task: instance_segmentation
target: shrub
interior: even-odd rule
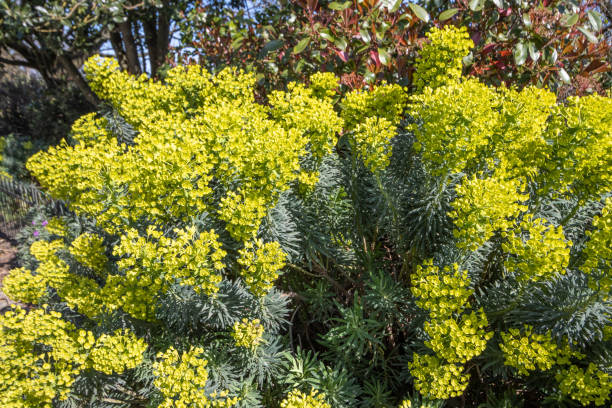
[[[69,371],[62,383],[37,396],[37,404],[111,404],[163,406],[310,407],[477,406],[606,404],[610,393],[610,296],[612,100],[596,94],[559,103],[549,90],[496,88],[456,75],[457,55],[435,63],[439,75],[424,76],[421,91],[409,96],[401,86],[384,84],[351,91],[334,105],[334,76],[322,73],[270,95],[266,106],[253,99],[254,75],[228,69],[214,76],[195,66],[173,68],[164,83],[122,74],[113,61],[96,58],[87,62],[86,71],[93,89],[112,105],[118,115],[82,117],[73,127],[72,138],[29,159],[28,168],[51,194],[68,202],[74,214],[72,222],[51,222],[28,249],[33,259],[7,278],[12,297],[44,306],[27,313],[19,310],[0,320],[3,335],[0,365],[9,376],[29,376],[9,359],[17,355],[45,374]],[[85,351],[59,363],[44,358],[70,341],[39,340],[36,320],[61,325],[69,338],[73,330],[90,331],[93,344],[121,344],[117,352],[95,353],[96,363],[86,364]],[[24,387],[6,383],[7,402],[35,407],[25,397],[40,384],[34,376]],[[430,47],[454,49],[449,43],[464,35],[457,29],[434,30]],[[122,366],[124,353],[140,355],[131,366]],[[443,56],[438,49],[424,49],[424,55]],[[31,320],[34,324],[20,325],[13,316]],[[37,282],[36,290],[25,286],[26,281]]]

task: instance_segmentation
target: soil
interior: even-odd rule
[[[5,276],[9,274],[10,269],[14,267],[16,262],[16,255],[17,249],[8,241],[6,239],[0,238],[0,312],[6,309],[9,305],[17,303],[9,299],[6,295],[2,290],[2,281]]]

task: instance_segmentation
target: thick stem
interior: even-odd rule
[[[57,58],[62,67],[65,69],[68,76],[70,80],[74,82],[81,91],[88,102],[95,106],[99,104],[99,101],[97,97],[93,92],[77,68],[71,60],[65,55],[59,55]]]
[[[140,75],[142,71],[138,58],[138,55],[136,43],[134,37],[132,33],[130,20],[117,24],[121,33],[123,42],[125,48],[127,60],[128,72],[134,75]]]
[[[113,31],[110,35],[110,41],[114,51],[115,55],[122,70],[128,70],[128,65],[126,52],[123,46],[123,43],[121,38],[121,34],[117,31]]]

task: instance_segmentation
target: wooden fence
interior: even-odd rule
[[[0,174],[0,233],[10,239],[15,239],[18,233],[31,219],[35,213],[36,209],[44,209],[53,215],[63,215],[67,212],[65,204],[51,198],[34,185],[16,181],[6,176]]]

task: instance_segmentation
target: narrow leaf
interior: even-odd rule
[[[534,43],[533,42],[529,42],[528,45],[529,54],[532,60],[535,62],[539,59],[541,54],[540,51],[538,51]]]
[[[590,23],[594,30],[598,32],[602,29],[602,21],[601,14],[593,10],[589,10],[587,13],[588,18]]]
[[[371,41],[371,37],[369,32],[367,29],[363,28],[362,27],[359,31],[361,37],[364,42],[368,43]]]
[[[572,80],[571,79],[569,75],[565,70],[566,69],[561,68],[558,72],[558,73],[560,80],[566,83],[568,83]]]
[[[308,45],[310,41],[310,39],[311,38],[307,37],[299,41],[297,45],[293,48],[293,52],[294,54],[298,54],[302,52]]]
[[[458,13],[459,9],[457,8],[453,8],[446,10],[440,14],[439,19],[439,21],[445,21],[453,17]]]
[[[416,16],[421,20],[427,23],[430,19],[430,17],[427,11],[422,7],[414,3],[410,3],[409,6]]]
[[[283,41],[279,39],[275,39],[265,44],[263,48],[262,47],[262,52],[263,56],[267,55],[267,53],[277,50],[282,47]]]
[[[564,24],[564,25],[569,27],[575,25],[579,18],[578,14],[573,14],[571,15],[566,17]]]
[[[473,11],[479,11],[482,9],[484,5],[484,1],[482,0],[470,0],[469,4],[469,8]]]
[[[333,42],[335,39],[329,30],[324,30],[319,33],[322,38],[328,41]]]
[[[343,3],[337,2],[333,2],[328,5],[329,10],[330,9],[339,11],[347,9],[351,5],[351,1],[348,1]]]
[[[387,50],[383,48],[378,48],[378,54],[380,61],[383,65],[387,65],[391,60],[391,58]]]
[[[588,30],[583,27],[579,27],[578,30],[582,32],[590,42],[594,43],[598,43],[598,40],[596,36]]]
[[[515,63],[520,66],[521,65],[525,63],[528,53],[527,46],[523,43],[521,42],[517,44],[516,45],[514,49],[514,55]]]

